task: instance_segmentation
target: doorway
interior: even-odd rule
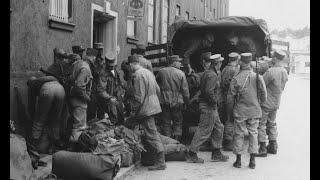
[[[97,5],[92,3],[92,7],[91,36],[91,46],[92,48],[94,43],[102,43],[104,48],[103,50],[103,54],[104,54],[108,51],[112,51],[113,52],[117,55],[116,46],[117,48],[117,13],[112,11],[105,13],[104,7]]]

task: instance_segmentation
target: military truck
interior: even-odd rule
[[[218,53],[227,59],[229,53],[235,50],[228,47],[226,37],[233,31],[237,31],[253,38],[256,45],[260,47],[257,51],[258,57],[265,56],[271,57],[272,43],[266,21],[260,19],[256,19],[252,17],[234,16],[227,17],[224,17],[207,20],[187,20],[181,17],[176,17],[175,21],[168,29],[168,38],[167,43],[149,46],[147,47],[147,54],[145,58],[152,61],[153,68],[156,75],[158,70],[168,65],[166,60],[168,56],[175,54],[181,54],[180,50],[183,44],[187,42],[187,39],[193,36],[198,36],[207,32],[213,32],[215,39],[212,48],[202,49],[198,50],[191,55],[190,63],[195,72],[191,75],[187,75],[190,91],[190,99],[192,100],[190,108],[184,111],[184,120],[183,124],[184,128],[184,132],[186,132],[190,126],[197,126],[200,114],[199,113],[197,104],[198,98],[196,97],[199,88],[195,87],[199,82],[199,76],[194,75],[203,71],[199,56],[204,52],[210,51],[214,54]],[[222,65],[221,72],[228,62],[224,61]],[[152,51],[157,53],[148,53]]]

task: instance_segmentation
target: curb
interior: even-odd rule
[[[137,162],[133,164],[129,167],[124,167],[120,168],[120,170],[116,176],[113,180],[122,180],[124,179],[129,175],[136,169],[140,166],[141,162],[139,159]]]

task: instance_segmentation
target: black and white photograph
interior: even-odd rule
[[[310,0],[10,0],[10,111],[10,180],[306,180],[310,179]]]

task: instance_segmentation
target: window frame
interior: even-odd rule
[[[181,5],[177,4],[176,5],[176,13],[175,11],[176,16],[182,16],[181,15]],[[178,13],[178,15],[177,14],[177,10],[179,10]]]
[[[155,2],[157,1],[153,0],[148,0],[148,20],[147,24],[148,22],[147,29],[147,37],[148,43],[154,43],[155,41],[155,14],[156,16],[155,7]],[[154,6],[153,7],[152,18],[152,25],[150,24],[149,19],[149,15],[150,5]],[[149,39],[149,30],[150,26],[152,29],[152,39],[153,40]],[[152,4],[149,3],[152,2]]]
[[[75,20],[74,15],[74,8],[73,10],[74,5],[73,0],[53,0],[49,0],[48,13],[48,24],[50,28],[68,31],[70,31],[72,32],[75,26],[74,21]],[[61,13],[60,16],[60,18],[56,11],[58,8],[55,9],[55,11],[53,7],[52,9],[53,3],[53,1],[55,2],[59,5],[66,11],[67,15],[65,15],[61,17]],[[62,1],[66,1],[68,2],[61,3]],[[58,3],[56,2],[61,1],[60,3]],[[64,21],[63,18],[66,18]],[[62,5],[66,5],[66,7],[64,6]],[[71,10],[71,14],[70,16],[70,12]],[[62,9],[60,12],[60,14],[62,10],[63,11]],[[70,7],[71,4],[71,9]]]

